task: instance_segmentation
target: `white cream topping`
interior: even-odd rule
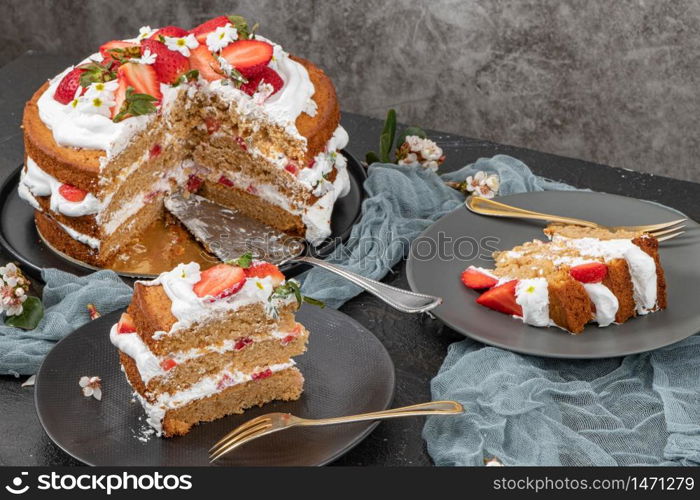
[[[555,235],[553,241],[561,241],[567,245],[575,248],[584,256],[601,257],[606,260],[623,259],[627,262],[633,286],[633,292],[637,314],[644,315],[655,310],[657,306],[657,287],[656,264],[653,258],[636,245],[629,239],[600,240],[595,238],[570,239]]]
[[[614,322],[619,306],[619,302],[617,298],[610,289],[601,283],[583,283],[584,288],[595,307],[595,311],[594,318],[600,327],[604,327],[609,325]]]
[[[274,298],[270,301],[274,286],[271,277],[259,278],[249,277],[239,291],[228,297],[216,300],[207,297],[201,298],[194,293],[193,287],[201,278],[199,263],[194,263],[180,264],[172,270],[161,274],[155,279],[151,281],[139,281],[142,285],[151,286],[161,285],[166,294],[171,301],[171,312],[177,321],[168,332],[159,331],[152,336],[156,339],[190,327],[196,323],[201,324],[219,319],[228,313],[250,304],[263,303],[268,311],[272,311],[278,306],[296,300],[293,296],[283,299]]]
[[[523,315],[521,319],[526,323],[536,326],[544,327],[551,324],[549,313],[549,305],[548,284],[545,278],[520,279],[515,289],[516,297],[516,302],[522,307]]]
[[[347,169],[340,169],[337,173],[335,181],[333,183],[333,189],[329,191],[317,200],[315,204],[307,208],[302,216],[302,220],[307,228],[305,238],[313,245],[317,245],[327,238],[331,233],[330,223],[334,205],[337,199],[346,195],[350,189],[350,181]]]
[[[74,229],[57,221],[55,221],[70,237],[96,250],[100,249],[100,240],[96,238],[89,236]]]
[[[20,186],[22,186],[33,195],[41,197],[50,196],[50,207],[52,211],[71,217],[77,217],[94,214],[98,213],[102,208],[102,204],[99,199],[89,192],[82,201],[76,202],[70,201],[63,197],[59,191],[62,184],[59,180],[42,170],[31,157],[27,157],[26,168],[21,171]]]
[[[147,415],[147,421],[157,432],[159,436],[162,431],[162,421],[165,415],[166,411],[178,408],[197,400],[212,396],[230,387],[251,381],[254,374],[268,369],[274,373],[293,367],[296,363],[291,358],[288,362],[271,365],[267,367],[257,367],[250,374],[235,370],[224,370],[212,376],[202,378],[187,389],[173,393],[161,393],[153,404],[149,402],[135,392]]]

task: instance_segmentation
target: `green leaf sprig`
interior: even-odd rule
[[[92,84],[110,81],[116,79],[116,73],[110,70],[106,67],[96,63],[92,62],[79,67],[84,70],[80,76],[80,86],[86,88]]]
[[[396,151],[405,141],[406,137],[414,135],[423,138],[427,138],[427,135],[423,129],[415,126],[406,127],[396,138],[397,124],[396,110],[389,108],[383,127],[379,142],[379,153],[371,151],[366,154],[365,160],[368,165],[377,162],[390,163],[396,161],[396,157],[392,161],[391,153]]]
[[[251,266],[253,260],[253,256],[251,252],[247,252],[242,255],[237,259],[226,261],[226,264],[232,265],[246,269]]]
[[[276,287],[270,297],[270,302],[274,299],[283,299],[288,297],[294,295],[297,301],[298,305],[300,305],[304,302],[324,308],[325,306],[325,302],[303,295],[299,283],[294,280],[288,280],[285,284]]]
[[[144,93],[136,93],[133,87],[127,87],[125,99],[118,113],[114,116],[113,121],[118,122],[129,116],[133,116],[144,115],[156,112],[156,107],[154,103],[158,100],[155,97]]]

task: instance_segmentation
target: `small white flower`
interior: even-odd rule
[[[234,70],[233,66],[225,59],[224,58],[220,56],[216,56],[218,62],[222,70],[226,75],[230,75]]]
[[[238,39],[238,34],[236,29],[229,22],[226,25],[216,28],[214,32],[210,33],[206,38],[206,42],[208,49],[212,52],[218,52],[234,41]]]
[[[473,176],[468,176],[466,179],[466,188],[468,192],[476,196],[480,196],[486,198],[493,198],[497,193],[500,186],[500,180],[497,174],[488,175],[485,171],[479,171]]]
[[[416,153],[408,153],[405,157],[399,160],[399,165],[403,165],[410,166],[418,165],[418,157]]]
[[[118,86],[118,80],[112,80],[107,82],[100,82],[92,83],[86,90],[84,96],[88,98],[95,97],[105,97],[105,94],[113,94],[117,90]]]
[[[76,108],[79,111],[86,113],[100,114],[109,117],[111,114],[111,109],[115,104],[113,93],[104,92],[103,94],[90,97],[84,96],[79,99]]]
[[[149,65],[155,63],[158,54],[152,53],[147,47],[144,51],[140,58],[133,58],[129,60],[132,62]]]
[[[418,152],[422,150],[423,144],[423,139],[418,136],[406,136],[405,141],[409,146],[410,150],[414,152]]]
[[[21,297],[25,295],[25,292],[23,288],[16,288],[15,291],[15,296],[17,297]]]
[[[101,381],[100,377],[96,376],[90,377],[84,376],[79,379],[79,385],[82,389],[83,395],[86,397],[93,397],[98,400],[101,400],[102,395],[101,388]]]
[[[17,278],[14,276],[7,275],[6,277],[5,275],[4,281],[11,287],[15,287],[17,284]]]
[[[149,26],[143,26],[139,28],[139,35],[137,36],[137,40],[142,40],[148,38],[153,35],[156,31],[150,28],[152,27]]]
[[[5,310],[7,316],[16,316],[22,314],[23,310],[23,306],[20,304],[12,306],[8,306]]]
[[[183,56],[188,57],[190,56],[190,49],[194,49],[198,47],[199,43],[193,34],[190,34],[184,37],[164,37],[165,43],[169,50],[176,51],[182,54]]]

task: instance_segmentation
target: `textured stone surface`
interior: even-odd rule
[[[202,0],[179,2],[156,0],[124,3],[104,0],[85,2],[25,0],[8,2],[0,19],[0,65],[29,49],[75,53],[88,52],[106,39],[133,36],[141,24],[191,26],[220,13],[237,12],[262,23],[262,33],[283,44],[288,50],[316,61],[334,77],[345,110],[382,118],[388,107],[396,107],[402,120],[431,128],[684,179],[700,180],[696,159],[700,154],[700,99],[696,98],[700,74],[700,3],[694,0],[589,2],[570,0],[438,0],[430,2],[407,0],[338,2],[289,0],[232,1]]]

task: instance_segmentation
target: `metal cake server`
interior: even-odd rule
[[[414,292],[394,287],[349,271],[309,255],[302,255],[306,249],[306,242],[301,238],[295,238],[248,217],[236,210],[224,207],[192,193],[186,197],[179,191],[165,198],[165,206],[192,234],[207,250],[223,261],[233,260],[249,251],[256,258],[280,265],[289,262],[302,262],[323,268],[344,278],[374,295],[396,309],[407,313],[426,312],[443,303],[441,298]]]

